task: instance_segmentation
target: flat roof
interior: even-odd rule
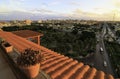
[[[41,33],[30,30],[20,30],[18,31],[13,31],[12,33],[24,38],[28,38],[38,36],[43,36],[43,34],[41,34]]]
[[[0,47],[0,78],[3,79],[17,79],[15,75],[9,65],[5,58],[3,57],[2,53],[6,53],[2,51]]]

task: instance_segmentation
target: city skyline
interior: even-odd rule
[[[69,0],[36,0],[4,0],[0,2],[0,20],[18,20],[29,19],[33,20],[46,19],[76,19],[93,20],[113,20],[120,21],[120,0],[97,0],[93,1],[89,0],[73,0],[75,1]]]

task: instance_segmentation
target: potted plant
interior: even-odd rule
[[[44,59],[45,58],[41,53],[40,51],[36,51],[29,48],[30,49],[26,49],[22,52],[21,53],[19,57],[18,55],[17,62],[17,63],[21,70],[30,78],[34,78],[38,75],[40,68],[40,64]]]

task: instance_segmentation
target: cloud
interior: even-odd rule
[[[114,10],[112,7],[112,9],[110,8],[95,8],[94,7],[93,12],[97,14],[101,14],[108,13]]]
[[[100,14],[93,12],[88,12],[78,9],[77,9],[73,11],[69,16],[73,18],[80,19],[87,19],[100,20],[113,20],[114,11],[110,11]],[[115,20],[120,20],[120,14],[117,13],[120,13],[120,11],[116,13]]]
[[[10,7],[4,5],[0,5],[0,13],[6,13],[11,11]]]
[[[96,6],[91,8],[91,6],[89,9],[89,4],[87,9],[84,9],[82,3],[80,6],[80,2],[74,1],[67,1],[64,3],[63,4],[61,0],[52,0],[49,2],[44,1],[40,3],[40,5],[33,7],[29,8],[25,8],[25,6],[24,2],[29,0],[8,0],[10,1],[8,6],[4,5],[0,5],[0,18],[4,18],[8,19],[12,18],[13,19],[17,18],[17,19],[21,18],[20,19],[24,18],[29,19],[29,18],[34,19],[45,18],[43,19],[47,18],[45,19],[57,18],[55,19],[59,18],[63,19],[67,18],[74,19],[87,19],[104,20],[112,20],[113,18],[114,13],[115,15],[115,19],[118,20],[119,20],[120,16],[120,0],[110,0],[108,3],[108,4],[102,6],[100,5]],[[62,5],[60,7],[59,5],[61,4],[68,6],[71,6],[68,9],[64,10],[61,9]],[[62,10],[57,10],[57,6],[60,9]],[[53,8],[54,6],[55,8],[55,9]],[[23,4],[23,9],[22,7]],[[99,1],[101,0],[97,0]],[[51,8],[52,6],[52,10]],[[107,0],[106,1],[107,3]]]
[[[51,10],[45,9],[32,9],[34,10],[29,10],[30,13],[34,13],[47,14],[51,14],[55,13]]]
[[[39,10],[35,10],[32,12],[37,11],[41,13],[31,13],[31,10],[30,12],[26,11],[27,12],[23,11],[25,12],[21,11],[15,11],[7,12],[7,14],[3,13],[0,13],[0,20],[20,20],[29,19],[33,20],[46,19],[78,19],[93,20],[113,20],[113,12],[106,13],[102,14],[98,14],[86,12],[79,9],[74,10],[72,13],[66,14],[59,14],[61,13],[57,14],[53,14],[55,13],[53,11],[45,10],[41,10],[37,9]],[[120,15],[116,15],[115,18],[115,20],[120,20]],[[42,13],[45,12],[47,13]]]
[[[9,0],[10,5],[19,5],[25,1],[23,0]]]
[[[54,6],[52,5],[57,5],[61,2],[55,1],[54,2],[50,2],[52,3],[48,4]]]
[[[8,1],[19,2],[23,2],[28,0],[10,0]]]
[[[17,10],[24,9],[20,7],[22,7],[22,3],[24,2],[21,2],[25,0],[8,0],[8,2],[4,4],[2,4],[2,7],[0,4],[0,9],[3,8],[5,9],[0,11],[2,11],[6,10],[7,12]]]
[[[41,5],[41,8],[47,8],[48,6],[49,5],[45,3],[41,3],[40,7]]]
[[[120,0],[113,0],[113,3],[116,8],[120,8]]]
[[[73,14],[76,15],[89,16],[97,15],[95,13],[87,12],[83,11],[79,9],[75,9],[77,10],[73,11]]]
[[[50,14],[52,15],[48,14],[42,14],[38,13],[37,15],[35,12],[35,14],[27,12],[17,11],[12,11],[14,12],[10,12],[6,15],[2,14],[0,14],[0,20],[22,20],[29,19],[34,20],[47,19],[65,19],[69,17],[62,15],[54,15]]]
[[[117,10],[120,11],[120,0],[110,0],[111,7],[112,5],[113,7],[112,8],[113,10]]]
[[[80,6],[80,3],[73,1],[68,4],[75,6]]]

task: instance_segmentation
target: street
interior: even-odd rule
[[[103,28],[101,33],[99,33],[96,35],[97,39],[98,41],[99,39],[99,41],[96,46],[96,53],[94,53],[94,55],[84,59],[83,62],[85,62],[85,63],[90,65],[96,68],[96,69],[104,71],[106,73],[114,75],[111,65],[107,52],[105,46],[103,39],[104,39],[104,35],[106,34],[106,29],[109,27],[105,26],[108,24],[104,23],[103,27],[102,25]],[[100,48],[104,49],[103,50],[103,52],[100,52]],[[105,61],[107,66],[104,65],[104,63]]]
[[[104,41],[104,37],[106,33],[106,30],[109,29],[110,31],[110,29],[107,24],[108,23],[104,23],[102,27],[103,27],[103,31],[99,34],[97,39],[99,39],[99,42],[96,47],[96,51],[95,58],[96,62],[95,67],[102,70],[107,73],[114,75],[111,65],[108,55],[108,54],[105,47]],[[103,52],[101,55],[100,51],[100,48],[103,48]],[[104,64],[104,60],[105,61],[107,65],[105,68]]]

